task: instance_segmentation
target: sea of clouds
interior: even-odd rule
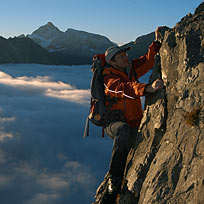
[[[102,180],[107,170],[111,153],[112,141],[107,138],[101,138],[101,129],[90,126],[90,137],[82,139],[86,117],[88,113],[90,96],[90,83],[91,77],[90,66],[52,66],[27,64],[0,65],[0,197],[1,203],[11,204],[41,204],[82,203],[87,204],[91,202],[97,187]]]
[[[90,136],[85,139],[82,138],[89,107],[91,73],[90,66],[86,65],[82,66],[58,66],[27,64],[6,64],[0,66],[0,203],[11,204],[68,204],[90,204],[93,200],[94,195],[97,188],[108,170],[112,147],[112,140],[107,137],[101,138],[101,128],[90,126]]]

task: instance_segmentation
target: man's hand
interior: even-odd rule
[[[163,80],[159,79],[155,80],[151,85],[147,85],[145,92],[148,93],[153,93],[160,89],[164,88],[164,84]]]
[[[159,36],[159,31],[162,29],[167,28],[165,26],[161,26],[157,28],[155,32],[155,41],[158,41],[159,39],[158,40]]]

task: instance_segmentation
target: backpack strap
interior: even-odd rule
[[[86,138],[84,137],[89,136],[89,117],[87,117],[86,122],[84,133],[83,138]]]
[[[102,127],[102,136],[104,139],[104,127]]]
[[[89,118],[87,117],[85,128],[83,138],[86,138],[86,136],[89,136]],[[104,131],[104,127],[102,127],[102,136],[104,139],[104,133],[105,135]]]

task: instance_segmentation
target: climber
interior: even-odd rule
[[[117,98],[116,102],[111,107],[110,111],[107,111],[106,116],[106,120],[105,133],[113,139],[113,143],[112,156],[109,167],[108,190],[108,194],[116,194],[120,193],[121,184],[126,164],[126,159],[132,144],[134,143],[137,131],[142,117],[142,110],[140,97],[150,93],[153,93],[164,87],[163,80],[158,79],[151,84],[141,83],[138,80],[141,76],[148,72],[154,65],[154,56],[159,51],[161,44],[158,40],[158,32],[161,27],[159,27],[155,32],[155,40],[149,47],[148,53],[141,57],[133,60],[129,63],[127,52],[130,48],[125,46],[114,46],[107,49],[105,53],[105,58],[108,66],[103,70],[105,90],[105,94],[111,98]]]

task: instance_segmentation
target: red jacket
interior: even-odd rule
[[[130,77],[128,77],[126,73],[112,67],[106,67],[103,72],[104,76],[105,94],[111,97],[111,98],[116,97],[118,98],[117,103],[114,104],[111,109],[114,110],[120,110],[124,113],[124,117],[127,123],[132,127],[138,127],[143,116],[140,97],[144,95],[144,91],[147,84],[145,83],[139,83],[137,80],[146,73],[153,67],[154,63],[154,55],[158,52],[160,47],[157,43],[153,42],[149,47],[148,53],[141,57],[137,59],[132,60],[132,64],[130,71]],[[134,69],[137,75],[137,79],[134,78],[133,69]]]

